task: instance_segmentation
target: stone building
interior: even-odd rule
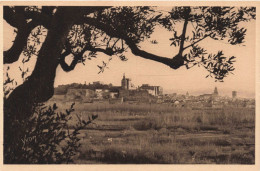
[[[159,96],[163,94],[163,90],[162,87],[158,86],[151,86],[148,84],[142,84],[142,86],[138,88],[141,90],[145,90],[149,92],[148,93],[154,96]]]
[[[96,98],[98,99],[102,99],[103,95],[103,89],[95,89]]]
[[[67,91],[67,92],[65,96],[66,99],[69,100],[80,100],[88,98],[93,98],[95,96],[95,92],[93,90],[87,89],[79,89],[69,88]]]

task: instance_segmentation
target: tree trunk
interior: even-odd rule
[[[59,8],[55,14],[54,18],[51,22],[51,26],[48,31],[48,34],[45,40],[39,53],[35,68],[33,72],[29,78],[21,85],[16,88],[4,102],[4,149],[5,163],[10,163],[12,159],[5,156],[12,156],[11,151],[12,146],[15,145],[15,141],[19,141],[19,136],[21,139],[22,134],[19,134],[19,129],[23,126],[16,123],[20,122],[25,121],[33,114],[33,108],[35,103],[39,103],[47,101],[53,95],[54,91],[54,82],[56,71],[58,64],[58,59],[63,49],[67,34],[73,23],[73,17],[71,12],[69,8]]]

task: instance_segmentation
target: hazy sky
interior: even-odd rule
[[[217,82],[217,84],[213,78],[204,78],[208,73],[204,68],[195,67],[188,70],[184,67],[174,70],[163,64],[135,56],[130,51],[125,53],[125,54],[129,61],[124,62],[119,60],[116,56],[110,62],[107,69],[102,73],[98,74],[99,69],[96,65],[101,65],[103,60],[108,62],[108,56],[101,53],[98,54],[98,58],[86,61],[85,65],[79,63],[74,70],[68,73],[63,71],[59,66],[56,72],[55,86],[76,82],[80,83],[97,81],[101,81],[105,83],[111,83],[115,85],[120,85],[123,73],[128,77],[132,79],[132,83],[136,86],[146,83],[148,84],[162,86],[165,93],[173,92],[182,93],[188,92],[193,95],[197,95],[203,93],[212,93],[216,85],[220,95],[226,95],[231,96],[231,91],[234,90],[238,91],[238,96],[243,97],[254,97],[255,91],[255,50],[256,22],[253,21],[243,24],[247,29],[244,46],[240,45],[233,46],[221,41],[218,41],[208,38],[201,42],[200,45],[213,53],[223,49],[225,56],[236,56],[236,59],[234,75],[230,75],[224,79],[224,82]],[[169,46],[170,44],[169,38],[173,35],[162,28],[158,27],[150,39],[140,45],[142,49],[155,54],[163,56],[172,57],[176,54],[177,50],[174,46]],[[13,28],[4,21],[4,50],[6,50],[10,47],[15,36],[13,32]],[[11,65],[10,75],[19,82],[20,74],[18,67],[21,63],[17,62]],[[151,44],[149,40],[158,40],[158,44]],[[32,63],[34,63],[36,59],[32,59]]]

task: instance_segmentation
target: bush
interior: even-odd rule
[[[77,152],[81,144],[79,143],[80,137],[78,139],[79,131],[83,129],[95,119],[98,117],[94,115],[87,121],[81,120],[80,118],[72,131],[69,129],[68,122],[72,117],[71,115],[74,110],[73,103],[69,109],[67,109],[65,113],[57,112],[57,107],[55,103],[51,106],[47,107],[42,104],[37,104],[34,108],[34,114],[29,120],[16,122],[16,126],[20,129],[16,131],[20,132],[17,137],[12,138],[16,141],[7,147],[4,147],[9,149],[5,151],[4,158],[6,164],[50,164],[69,163],[73,162],[73,157]]]
[[[162,129],[165,124],[158,121],[154,119],[145,119],[147,120],[142,120],[138,122],[133,125],[134,129],[141,131],[144,131],[152,129],[157,130]]]

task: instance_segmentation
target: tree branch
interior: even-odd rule
[[[116,44],[120,39],[118,38],[114,43],[111,48],[112,50]]]
[[[32,29],[38,25],[43,25],[47,30],[50,26],[51,20],[51,16],[47,15],[53,10],[53,7],[48,7],[50,8],[45,7],[43,8],[43,12],[41,13],[33,11],[24,11],[24,7],[15,7],[15,11],[11,8],[7,6],[4,6],[4,19],[12,26],[17,28],[18,30],[17,35],[14,42],[12,46],[9,50],[5,51],[4,52],[4,64],[9,64],[15,62],[19,59],[20,54],[22,53],[23,49],[27,42],[27,39]],[[79,9],[82,14],[85,12],[87,14],[91,13],[97,10],[102,10],[109,7],[75,7],[74,11],[79,11]],[[26,19],[32,19],[32,21],[28,23],[27,24]]]
[[[82,57],[85,52],[88,51],[97,52],[101,52],[110,56],[114,55],[117,52],[115,51],[114,51],[110,48],[105,49],[99,48],[94,48],[93,46],[89,45],[84,48],[79,54],[74,54],[72,53],[68,43],[66,43],[66,50],[65,52],[61,54],[60,59],[60,63],[61,67],[64,71],[68,72],[74,69],[76,65]],[[71,54],[72,54],[74,58],[70,65],[68,65],[65,61],[66,56],[70,55]]]
[[[66,36],[68,35],[69,31],[74,24],[75,20],[79,19],[89,11],[80,11],[79,13],[79,8],[63,7],[58,7],[56,12],[51,21],[50,28],[47,35],[45,40],[39,52],[37,60],[34,69],[32,73],[24,83],[20,85],[11,92],[7,99],[5,99],[4,108],[5,109],[4,116],[5,121],[4,122],[6,132],[8,133],[8,128],[12,127],[12,123],[16,120],[25,120],[32,116],[33,112],[33,104],[37,103],[41,103],[46,101],[51,98],[54,92],[54,81],[56,74],[56,70],[59,63],[59,58],[62,52],[64,45],[66,41]],[[13,142],[6,139],[5,144],[11,143]]]
[[[121,35],[111,29],[105,24],[94,19],[89,17],[86,17],[80,21],[81,23],[84,22],[97,28],[103,31],[108,35],[112,37],[119,38],[125,41],[125,42],[131,50],[133,54],[141,57],[147,59],[159,62],[164,64],[174,69],[176,69],[183,65],[183,59],[178,58],[178,55],[172,58],[164,57],[152,54],[143,50],[140,50],[137,46],[135,42],[134,42],[129,38],[124,35]]]
[[[6,22],[13,27],[17,27],[18,23],[17,25],[17,20],[15,18],[15,12],[8,6],[4,6],[3,9],[3,17]]]
[[[155,55],[139,49],[136,44],[129,39],[124,39],[126,43],[131,50],[134,55],[142,57],[146,59],[148,59],[162,63],[174,69],[177,69],[183,65],[183,63],[181,59],[180,61],[179,54],[172,58],[163,57]]]
[[[42,25],[46,28],[48,29],[50,27],[50,23],[52,16],[50,16],[44,13],[40,13],[35,11],[27,11],[23,13],[25,14],[24,15],[26,19],[32,19],[31,23],[32,22],[33,22],[38,25]]]
[[[65,52],[61,54],[59,63],[61,67],[64,71],[68,72],[74,69],[78,61],[76,59],[74,55],[74,58],[71,64],[69,66],[65,61],[66,56],[70,55],[72,53],[68,51],[65,51]]]
[[[203,40],[211,35],[212,34],[207,34],[209,35],[206,35],[202,38],[198,40],[187,46],[183,48],[183,51],[188,48],[194,45]]]
[[[47,14],[45,15],[51,16],[53,14],[53,10],[57,7],[55,6],[43,6],[42,9],[42,13]]]
[[[111,56],[115,54],[116,52],[117,51],[113,51],[112,48],[108,48],[104,49],[100,48],[94,48],[93,46],[89,46],[84,50],[87,51],[88,50],[94,52],[101,52],[107,55]]]
[[[27,43],[27,39],[32,29],[31,29],[27,27],[20,27],[22,28],[18,29],[17,36],[15,38],[14,42],[12,46],[9,50],[5,51],[4,52],[4,64],[9,64],[15,62],[19,59],[19,57]]]
[[[4,52],[4,64],[9,64],[15,62],[19,59],[19,57],[27,43],[27,40],[32,30],[38,25],[43,25],[46,27],[50,24],[50,19],[43,16],[39,13],[35,12],[25,12],[24,9],[26,7],[15,7],[15,11],[9,7],[8,6],[4,6],[4,18],[11,26],[16,27],[18,31],[13,44],[11,48],[9,50],[5,51]],[[33,20],[27,24],[26,19],[29,19],[30,18]]]
[[[184,45],[186,33],[188,21],[188,19],[185,19],[182,32],[181,37],[181,39],[179,51],[179,54],[181,57],[184,50]]]
[[[23,14],[24,14],[23,11],[24,7],[17,7],[16,6],[15,11],[11,8],[8,6],[4,6],[4,11],[3,16],[6,22],[12,26],[13,27],[18,28],[24,26],[26,23],[26,21]]]

